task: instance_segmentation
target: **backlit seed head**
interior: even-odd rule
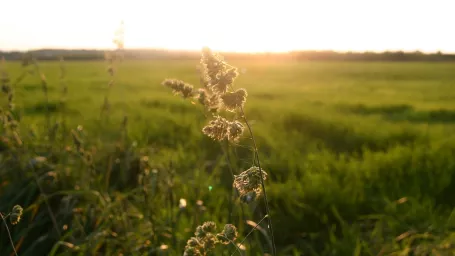
[[[196,238],[201,239],[202,239],[206,236],[206,232],[202,229],[202,226],[198,226],[196,229],[195,233],[194,233],[196,237]]]
[[[210,121],[208,125],[205,126],[202,130],[204,134],[213,139],[219,141],[227,140],[235,142],[239,140],[244,131],[244,125],[238,121],[234,121],[232,122],[218,115],[215,119]]]
[[[226,245],[230,243],[229,239],[228,239],[223,235],[225,234],[220,233],[216,235],[216,237],[219,242],[220,243]]]
[[[212,94],[208,99],[207,106],[208,110],[212,112],[217,112],[219,110],[221,101],[220,96],[216,94]]]
[[[223,57],[219,55],[212,52],[209,48],[206,47],[202,49],[201,64],[203,70],[201,78],[203,82],[204,86],[211,89],[215,94],[221,95],[227,92],[228,89],[232,84],[234,80],[238,75],[237,69],[228,65],[223,59]]]
[[[201,88],[196,92],[198,92],[197,97],[198,100],[201,105],[207,106],[208,102],[208,94],[206,90]]]
[[[244,131],[244,127],[243,124],[238,121],[234,121],[229,124],[228,133],[228,138],[230,141],[237,142],[240,138],[242,135]]]
[[[206,232],[208,233],[212,233],[215,232],[216,228],[216,226],[215,222],[209,221],[207,222],[206,222],[202,225],[202,229]]]
[[[162,82],[162,85],[172,89],[175,94],[179,94],[182,95],[183,98],[188,98],[193,96],[193,86],[184,82],[180,80],[174,79],[167,79]]]
[[[205,251],[209,251],[215,248],[215,247],[218,242],[216,236],[211,233],[208,233],[205,238],[204,240],[203,247]]]
[[[255,193],[256,197],[260,195],[262,191],[261,176],[262,175],[263,180],[266,180],[267,174],[267,173],[255,166],[254,166],[238,175],[234,175],[234,182],[233,186],[237,189],[241,197],[241,198],[248,193],[253,192]]]
[[[215,119],[210,121],[209,124],[204,127],[202,131],[205,134],[211,138],[215,140],[221,141],[226,139],[228,137],[229,129],[230,122],[226,119],[218,115]]]
[[[187,245],[191,247],[196,247],[201,246],[201,244],[197,238],[196,237],[192,237],[187,241]]]
[[[205,71],[206,79],[209,85],[214,85],[217,80],[217,75],[222,71],[225,69],[225,65],[224,65],[222,56],[219,55],[212,52],[208,47],[204,47],[202,50],[201,63],[204,70]]]
[[[227,92],[228,88],[233,84],[234,80],[238,75],[237,69],[235,68],[230,68],[228,69],[223,71],[217,75],[216,83],[212,83],[212,90],[216,93],[221,95]]]
[[[223,232],[222,232],[225,237],[232,241],[233,241],[237,238],[238,234],[237,230],[235,226],[231,224],[226,224],[224,227]]]
[[[183,256],[201,256],[203,255],[197,248],[193,247],[186,247],[184,252]]]
[[[235,112],[238,108],[243,107],[246,101],[247,93],[246,89],[240,88],[242,89],[239,89],[234,92],[227,92],[221,96],[222,101],[223,105],[228,111]]]

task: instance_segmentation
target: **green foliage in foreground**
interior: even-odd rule
[[[260,220],[261,200],[246,205],[238,201],[230,202],[232,187],[228,161],[233,165],[236,173],[250,167],[252,158],[247,137],[228,154],[235,157],[227,159],[222,147],[203,135],[201,131],[207,120],[202,107],[174,96],[160,84],[164,78],[177,78],[199,85],[196,63],[191,61],[128,61],[120,64],[109,98],[111,103],[108,118],[99,116],[110,77],[103,62],[64,62],[66,74],[61,82],[59,62],[42,62],[39,67],[46,76],[47,100],[38,74],[29,74],[13,87],[15,108],[11,119],[20,121],[17,128],[2,127],[0,165],[0,212],[7,213],[17,204],[24,208],[22,221],[10,229],[19,255],[120,255],[181,255],[187,241],[204,221],[215,221],[220,228],[226,223],[236,224],[241,240]],[[248,89],[248,103],[245,110],[253,126],[263,167],[269,175],[266,183],[278,250],[281,255],[386,255],[402,253],[406,255],[449,255],[455,246],[455,200],[453,196],[455,191],[455,64],[399,63],[300,63],[232,62],[241,72],[235,87]],[[264,220],[244,244],[246,255],[259,255],[270,250],[264,231],[267,227]],[[12,251],[5,228],[0,225],[0,255],[9,255]],[[19,63],[10,63],[6,67],[12,81],[23,73]],[[66,100],[61,103],[63,83],[69,88]],[[214,255],[228,255],[237,251],[231,246],[229,251],[219,251]],[[8,96],[2,95],[2,104],[7,110]]]

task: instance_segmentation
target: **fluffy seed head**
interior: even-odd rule
[[[202,239],[206,236],[206,232],[202,229],[202,226],[198,226],[196,229],[195,233],[194,233],[196,237],[196,238],[201,239]]]
[[[261,182],[261,174],[264,180],[265,180],[267,176],[267,173],[255,166],[254,166],[243,172],[238,175],[234,175],[234,186],[238,191],[239,192],[241,197],[245,195],[250,192],[255,192],[253,193],[257,196],[256,197],[260,195],[262,191]]]
[[[193,247],[186,247],[184,252],[183,256],[201,256],[203,255],[197,248]]]
[[[225,234],[220,233],[216,235],[216,237],[219,242],[220,243],[226,245],[230,243],[229,239],[228,239],[223,235]]]
[[[238,233],[236,227],[234,225],[230,224],[226,224],[224,227],[223,231],[223,235],[230,240],[233,241],[237,238]]]
[[[202,80],[204,85],[212,90],[216,94],[222,95],[227,92],[228,88],[232,84],[234,80],[238,75],[237,69],[228,65],[227,64],[220,55],[214,53],[208,48],[203,48],[202,52],[201,61],[202,66],[203,70],[202,75]]]
[[[187,242],[187,246],[192,247],[199,247],[201,244],[197,238],[195,237],[191,237]]]
[[[230,122],[226,119],[218,115],[215,119],[210,121],[209,124],[204,127],[202,131],[205,134],[211,138],[215,140],[222,141],[228,137],[229,128]]]
[[[235,122],[231,122],[228,129],[228,138],[230,141],[237,142],[240,138],[242,135],[244,131],[244,127],[242,123],[238,121],[233,121]]]
[[[202,225],[202,229],[206,232],[208,233],[212,233],[215,232],[216,228],[216,224],[214,222],[210,221],[207,222],[206,222]]]
[[[215,248],[215,247],[218,242],[216,236],[211,233],[208,233],[204,240],[203,247],[205,251],[209,251]]]
[[[207,91],[204,89],[199,88],[197,92],[197,98],[198,100],[201,105],[207,106],[208,96],[209,98]]]
[[[228,92],[222,95],[221,97],[223,105],[228,111],[235,112],[236,108],[243,107],[246,101],[247,93],[246,89],[240,88],[242,89],[239,89],[234,92]]]
[[[205,72],[204,72],[207,77],[206,78],[208,85],[213,85],[217,80],[217,75],[222,71],[226,68],[225,67],[222,56],[219,55],[212,52],[208,47],[204,47],[202,50],[201,63],[203,68]]]
[[[237,69],[235,68],[231,68],[224,71],[223,71],[217,75],[216,83],[212,83],[212,90],[216,93],[221,95],[227,92],[227,91],[230,85],[231,86],[234,81],[234,80],[238,75]]]
[[[179,94],[182,95],[183,98],[188,98],[193,96],[193,86],[180,80],[174,79],[167,79],[163,81],[162,84],[163,85],[172,89],[175,94]]]
[[[231,224],[226,224],[222,232],[216,235],[217,238],[219,242],[226,245],[233,241],[237,238],[238,234],[237,230],[235,226]]]

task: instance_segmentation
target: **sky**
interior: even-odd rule
[[[395,50],[433,52],[437,51],[455,52],[455,0],[273,0],[121,0],[11,0],[0,1],[0,50],[26,50],[44,48],[63,48],[106,49],[113,47],[112,38],[121,21],[124,20],[124,42],[126,48],[155,48],[199,50],[204,46],[220,51],[251,52],[282,52],[294,50],[378,51]]]

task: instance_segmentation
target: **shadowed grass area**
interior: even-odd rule
[[[40,65],[48,80],[49,103],[45,98],[37,76],[28,76],[14,88],[22,142],[27,151],[20,155],[22,162],[13,161],[18,155],[10,148],[15,138],[3,135],[0,176],[0,211],[5,212],[17,203],[24,207],[23,221],[14,228],[13,237],[21,255],[46,255],[60,240],[70,243],[91,254],[116,255],[180,255],[196,227],[205,221],[212,220],[219,224],[231,222],[237,225],[241,236],[248,234],[258,216],[263,216],[261,201],[245,204],[235,201],[232,211],[229,202],[232,185],[231,167],[235,175],[251,166],[250,139],[245,135],[229,153],[229,161],[225,148],[204,136],[200,130],[209,120],[200,105],[173,95],[160,84],[166,78],[177,78],[198,85],[197,61],[124,61],[119,67],[110,96],[109,120],[99,118],[109,78],[104,62],[65,62],[68,96],[64,105],[60,105],[61,89],[59,78],[59,63],[43,61]],[[455,138],[453,132],[455,128],[455,63],[406,63],[268,62],[239,61],[230,63],[242,70],[235,87],[248,89],[248,103],[245,110],[257,140],[261,162],[269,175],[266,181],[279,255],[374,255],[405,251],[424,252],[455,246],[451,229],[455,226],[453,194],[455,190]],[[245,244],[247,255],[261,255],[269,249],[261,231],[254,231]],[[57,218],[58,228],[63,235],[58,236],[39,191],[32,170],[36,173],[50,198],[49,203]],[[1,225],[0,230],[0,251],[10,253],[11,249]],[[30,160],[39,155],[46,156],[48,162],[31,170]],[[7,70],[13,78],[21,73],[20,63],[7,63]],[[55,134],[45,130],[46,114],[56,128]],[[61,244],[55,255],[77,253]],[[75,133],[80,139],[83,151],[76,150]],[[428,241],[421,237],[425,232],[433,237]],[[180,199],[186,199],[186,207],[179,207]],[[6,96],[2,96],[1,104],[6,102]]]
[[[394,121],[407,121],[417,123],[450,123],[455,122],[455,112],[454,110],[439,108],[441,109],[427,110],[416,110],[413,106],[405,104],[389,105],[371,106],[367,106],[363,104],[357,104],[359,105],[343,106],[338,107],[344,111],[349,112],[360,115],[377,115],[381,116],[387,120]]]

